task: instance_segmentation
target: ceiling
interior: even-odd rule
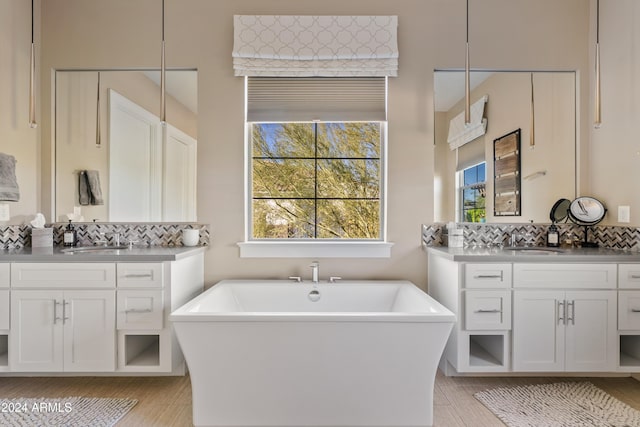
[[[166,73],[166,92],[192,112],[197,115],[197,71],[191,70],[168,70]],[[160,84],[160,71],[144,71],[145,75],[159,86]]]
[[[463,70],[457,71],[434,71],[434,103],[436,112],[447,112],[457,103],[463,99],[465,87]],[[494,73],[492,72],[474,71],[470,73],[470,86],[472,90]]]

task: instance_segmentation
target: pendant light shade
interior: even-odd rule
[[[101,86],[100,82],[101,74],[102,73],[98,72],[97,81],[97,93],[96,116],[96,147],[101,148],[101,128],[100,115],[101,111],[100,106],[100,94]]]
[[[601,84],[600,61],[599,31],[599,14],[600,6],[599,8],[600,1],[596,0],[596,36],[595,59],[595,93],[594,100],[595,104],[594,119],[594,128],[600,128],[602,123],[601,116]]]
[[[534,86],[534,76],[532,72],[530,75],[531,93],[531,97],[530,130],[530,148],[535,148],[535,109]]]
[[[466,0],[466,45],[465,68],[465,124],[470,124],[471,120],[470,108],[470,70],[469,47],[469,0]]]
[[[35,83],[35,55],[34,32],[34,0],[32,0],[31,5],[31,40],[30,63],[29,97],[29,128],[37,128],[36,115]]]
[[[161,57],[160,84],[160,121],[162,125],[166,124],[166,109],[165,86],[165,23],[165,2],[166,1],[162,0],[162,34]]]

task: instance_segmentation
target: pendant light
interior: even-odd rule
[[[601,85],[600,62],[599,30],[599,14],[600,6],[599,8],[600,1],[596,0],[596,39],[595,62],[595,109],[594,126],[596,129],[601,127],[602,122],[601,119]]]
[[[530,74],[531,96],[531,101],[530,132],[530,140],[529,145],[532,150],[535,146],[535,111],[534,88],[534,77],[533,73]]]
[[[31,41],[30,64],[29,98],[29,128],[37,128],[36,115],[35,83],[35,55],[34,32],[34,0],[32,0],[31,5]]]
[[[100,114],[100,92],[101,86],[100,82],[101,74],[102,73],[98,72],[97,90],[97,94],[96,117],[96,147],[99,148],[101,147],[101,135]]]
[[[165,87],[165,0],[162,0],[162,34],[161,57],[160,84],[160,121],[162,125],[166,125],[166,110]]]
[[[465,125],[469,125],[471,121],[470,114],[470,71],[469,48],[469,0],[466,0],[466,47],[465,70]]]

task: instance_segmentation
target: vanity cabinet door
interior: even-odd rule
[[[11,320],[12,328],[9,335],[9,364],[12,371],[25,372],[63,371],[63,339],[62,309],[63,293],[59,291],[32,291],[14,290],[11,294]]]
[[[11,370],[18,372],[102,372],[115,370],[115,291],[62,291],[14,290],[11,296],[11,323],[9,356]]]
[[[566,318],[566,363],[565,370],[578,372],[611,371],[615,370],[617,353],[616,346],[617,333],[616,302],[616,291],[567,291],[565,296],[567,313]]]
[[[64,291],[64,370],[68,372],[106,372],[115,370],[116,351],[115,318],[115,291]]]
[[[615,370],[616,346],[616,291],[564,291],[514,291],[513,354],[513,363],[514,371],[571,371],[578,372],[611,371]]]
[[[564,367],[564,344],[565,338],[564,315],[564,291],[514,291],[513,312],[513,371],[562,371]]]

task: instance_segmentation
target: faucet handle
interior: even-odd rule
[[[340,280],[342,280],[342,277],[336,276],[331,276],[328,281],[330,282],[328,283],[334,283]]]
[[[120,237],[121,237],[119,232],[110,232],[112,233],[107,233],[112,237],[113,237],[115,241],[115,245],[120,245]]]
[[[99,232],[100,238],[95,240],[94,243],[94,245],[102,245],[107,246],[108,242],[106,235],[104,232]]]
[[[295,281],[297,283],[301,283],[302,281],[301,277],[299,276],[289,276],[288,279],[291,280]]]

